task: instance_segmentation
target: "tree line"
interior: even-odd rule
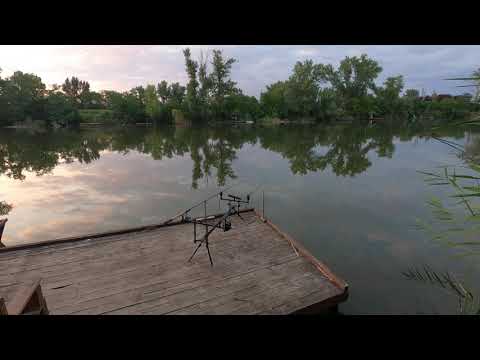
[[[67,78],[62,85],[53,85],[49,90],[37,75],[17,71],[9,77],[2,78],[0,69],[0,126],[30,119],[67,126],[79,124],[82,120],[90,121],[131,123],[146,122],[170,122],[178,117],[197,122],[212,120],[219,121],[236,119],[255,120],[266,118],[324,120],[347,119],[367,119],[377,117],[399,117],[410,120],[429,115],[446,118],[461,117],[479,109],[478,96],[473,102],[467,95],[454,98],[440,99],[434,95],[427,100],[415,89],[404,90],[403,76],[388,77],[380,87],[376,81],[383,70],[379,63],[366,55],[346,57],[336,69],[330,64],[314,63],[312,59],[296,63],[288,79],[271,84],[261,93],[260,98],[245,95],[231,77],[232,67],[238,60],[225,57],[221,50],[213,50],[211,58],[202,54],[198,60],[193,59],[190,49],[186,48],[183,52],[188,80],[184,86],[177,82],[170,84],[166,81],[133,88],[124,92],[104,90],[99,92],[91,91],[89,82],[73,77]]]
[[[269,116],[288,119],[297,118],[308,118],[316,120],[335,119],[367,119],[376,117],[391,118],[399,117],[408,120],[414,120],[426,115],[431,115],[449,119],[464,116],[473,111],[479,111],[478,97],[472,102],[471,94],[465,94],[461,96],[441,98],[434,93],[429,97],[421,97],[418,89],[408,89],[404,91],[404,80],[402,75],[386,78],[382,85],[378,86],[376,80],[383,70],[379,63],[364,54],[359,57],[346,57],[336,69],[330,64],[317,64],[310,60],[296,63],[290,76],[286,81],[279,81],[269,86],[261,95],[260,102],[265,113]]]

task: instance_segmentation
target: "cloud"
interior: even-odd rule
[[[428,93],[433,91],[459,94],[470,88],[457,88],[454,82],[444,81],[446,77],[470,75],[479,66],[480,46],[398,45],[391,46],[385,45],[366,46],[362,45],[274,46],[257,45],[253,46],[210,46],[190,45],[194,57],[198,57],[201,52],[210,53],[215,48],[223,49],[225,55],[239,60],[233,65],[232,77],[247,94],[257,96],[267,85],[277,81],[287,79],[296,61],[302,61],[311,57],[315,62],[330,63],[336,66],[346,56],[357,56],[365,53],[379,62],[384,70],[379,79],[380,84],[387,76],[404,75],[406,88],[424,89]],[[135,86],[164,81],[185,83],[187,79],[185,72],[182,49],[187,47],[182,45],[154,46],[125,45],[93,46],[61,46],[0,46],[0,66],[3,70],[3,75],[8,76],[16,70],[34,73],[42,77],[46,84],[61,83],[69,76],[77,76],[90,82],[93,89],[98,90],[104,89],[127,90]]]

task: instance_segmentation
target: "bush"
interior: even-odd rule
[[[45,115],[46,119],[49,124],[55,123],[64,126],[77,126],[80,122],[80,116],[78,111],[72,103],[68,97],[61,93],[52,93],[46,98],[45,105]]]
[[[104,124],[113,123],[114,121],[113,111],[104,109],[87,109],[83,110],[80,110],[79,113],[81,120],[81,122],[86,123],[100,123]]]

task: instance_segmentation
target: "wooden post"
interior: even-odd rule
[[[0,298],[0,315],[8,315],[7,309],[5,305],[5,302],[3,298]]]
[[[1,242],[4,229],[5,225],[8,220],[9,219],[4,219],[0,220],[0,248],[5,247],[5,245]]]
[[[10,315],[30,315],[28,314],[47,315],[49,312],[46,303],[45,299],[43,296],[40,284],[40,280],[36,280],[33,284],[25,286],[18,291],[15,295],[13,299],[9,301],[7,308],[7,313]]]
[[[263,217],[265,220],[265,204],[264,189],[263,191],[263,203],[262,207],[263,213]]]

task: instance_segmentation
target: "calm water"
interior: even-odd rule
[[[446,198],[448,189],[427,186],[416,170],[430,170],[441,165],[459,164],[459,159],[446,145],[410,129],[311,126],[186,128],[182,127],[110,129],[87,129],[79,131],[59,131],[34,134],[24,130],[0,129],[0,200],[13,204],[2,242],[7,246],[17,244],[160,222],[226,185],[239,183],[231,192],[245,193],[262,186],[254,195],[253,204],[261,207],[261,191],[265,191],[266,215],[303,244],[350,284],[350,298],[341,307],[342,312],[352,314],[389,314],[456,313],[457,299],[435,288],[406,279],[401,273],[410,267],[428,264],[437,269],[478,275],[480,270],[476,264],[454,258],[451,250],[432,242],[427,235],[414,228],[416,218],[430,220],[431,214],[425,203],[432,195]],[[442,136],[463,144],[471,136],[460,131],[453,133],[443,131]],[[218,203],[213,202],[209,210],[218,210]]]

